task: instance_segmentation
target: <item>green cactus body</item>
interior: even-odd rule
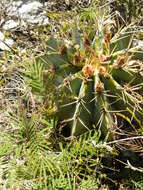
[[[132,85],[136,85],[141,84],[143,85],[143,79],[142,81],[143,75],[138,71],[134,71],[134,70],[129,68],[127,69],[121,68],[123,69],[118,68],[114,69],[113,67],[112,71],[112,75],[115,79],[115,80],[119,81],[121,80],[127,83],[130,83],[131,81]]]
[[[102,36],[104,36],[101,40],[100,47],[102,43],[103,48],[98,50],[97,44],[91,43],[92,39],[88,39],[79,40],[81,36],[77,36],[77,30],[76,33],[76,38],[78,42],[75,41],[73,46],[68,48],[64,43],[59,43],[55,40],[50,39],[48,43],[49,45],[48,54],[45,60],[46,60],[48,67],[52,64],[54,68],[54,82],[57,90],[57,94],[58,117],[61,124],[69,127],[71,137],[79,135],[95,126],[95,129],[100,129],[102,135],[106,140],[110,140],[114,138],[113,132],[115,129],[115,119],[122,115],[122,119],[127,118],[130,122],[131,125],[135,124],[135,127],[140,126],[143,120],[142,102],[142,97],[140,94],[143,84],[143,74],[140,67],[134,67],[130,64],[131,56],[127,56],[126,49],[129,45],[131,36],[130,34],[119,36],[119,40],[111,40],[109,31]],[[78,48],[74,46],[78,43]],[[96,43],[97,39],[93,38]]]
[[[143,113],[142,113],[141,109],[139,110],[138,104],[135,103],[135,97],[134,97],[130,94],[128,92],[124,91],[123,87],[121,87],[110,75],[110,78],[105,78],[103,79],[105,86],[109,91],[110,89],[110,94],[116,96],[115,98],[116,98],[115,104],[113,101],[112,108],[113,106],[115,110],[121,110],[122,114],[123,112],[125,116],[129,116],[131,118],[132,116],[130,112],[127,111],[129,110],[134,111],[136,116],[141,119],[143,117]]]

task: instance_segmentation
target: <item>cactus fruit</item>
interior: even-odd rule
[[[72,45],[68,47],[64,42],[59,42],[55,39],[51,37],[48,42],[48,52],[45,59],[48,66],[53,65],[54,69],[54,82],[57,92],[58,117],[62,126],[66,126],[65,130],[69,129],[71,137],[79,135],[88,130],[94,128],[100,130],[104,139],[109,140],[114,139],[114,132],[119,121],[126,121],[130,127],[141,127],[143,119],[142,100],[143,81],[142,62],[139,60],[133,60],[133,55],[130,50],[131,40],[131,35],[127,30],[120,34],[116,39],[114,35],[111,39],[111,34],[110,30],[105,30],[100,37],[96,35],[93,40],[88,37],[81,37],[76,33],[76,37]]]

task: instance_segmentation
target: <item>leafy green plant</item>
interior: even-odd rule
[[[50,117],[50,116],[54,115],[57,109],[55,103],[54,104],[56,94],[55,93],[55,86],[53,83],[53,77],[52,66],[49,70],[45,70],[44,68],[44,64],[36,57],[32,54],[30,60],[27,58],[23,60],[22,64],[20,64],[20,71],[24,77],[25,80],[27,85],[27,93],[28,91],[31,98],[27,101],[32,107],[31,107],[33,111],[38,111],[42,114],[47,116],[49,121]]]
[[[37,63],[34,58],[34,56],[31,62],[27,61],[23,66],[22,64],[22,67],[21,71],[26,78],[28,78],[28,82],[30,87],[32,87],[32,89],[34,92],[36,94],[43,96],[45,92],[45,88],[43,82],[43,64],[40,62]]]
[[[79,140],[75,138],[74,141],[68,142],[65,147],[61,142],[60,145],[60,152],[58,160],[61,168],[61,172],[59,176],[55,176],[55,178],[49,178],[48,188],[53,190],[56,189],[63,189],[72,190],[76,189],[83,190],[87,188],[87,187],[92,190],[92,189],[100,187],[102,178],[106,177],[106,175],[101,175],[100,170],[103,167],[101,162],[102,158],[103,157],[108,155],[109,154],[113,154],[114,156],[114,151],[111,147],[104,145],[100,140],[99,142],[100,134],[93,131],[90,132],[80,136]]]
[[[57,154],[53,152],[51,148],[50,137],[51,124],[45,121],[44,124],[47,124],[47,127],[42,127],[43,119],[38,115],[33,114],[31,118],[28,118],[25,111],[22,109],[16,114],[18,115],[12,114],[11,117],[11,124],[12,128],[11,128],[10,132],[4,132],[1,136],[2,145],[0,151],[0,160],[1,158],[0,166],[2,166],[2,171],[1,178],[4,179],[6,178],[6,182],[4,182],[6,188],[17,189],[21,189],[26,183],[32,184],[32,181],[38,182],[41,187],[46,188],[47,184],[47,180],[48,176],[53,176],[57,175],[60,171],[57,161]]]

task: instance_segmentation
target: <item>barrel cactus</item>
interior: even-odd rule
[[[137,59],[131,47],[132,43],[132,36],[129,29],[122,29],[118,35],[112,36],[110,29],[106,27],[106,30],[98,31],[95,36],[85,35],[80,36],[76,30],[74,30],[73,41],[71,45],[51,37],[48,42],[48,51],[47,55],[41,58],[53,73],[54,84],[56,87],[57,96],[58,118],[61,125],[65,131],[70,131],[70,134],[66,134],[71,137],[79,135],[93,128],[100,130],[103,138],[106,140],[113,139],[116,127],[121,121],[128,124],[128,126],[138,128],[142,126],[143,117],[142,104],[143,76],[141,60]]]

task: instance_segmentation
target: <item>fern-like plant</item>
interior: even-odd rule
[[[11,130],[0,135],[1,142],[0,155],[0,169],[1,167],[0,175],[0,179],[5,179],[3,189],[4,187],[7,189],[9,188],[13,190],[16,189],[21,189],[25,186],[28,190],[32,186],[33,182],[38,183],[41,188],[46,189],[47,185],[48,176],[54,176],[59,174],[60,170],[57,160],[58,156],[56,152],[52,151],[52,147],[50,141],[50,137],[51,123],[46,122],[38,115],[34,115],[30,118],[27,117],[26,113],[23,109],[19,111],[18,110],[17,115],[13,114],[10,116],[11,120]],[[44,121],[44,126],[47,123],[47,127],[40,128],[40,127]]]

